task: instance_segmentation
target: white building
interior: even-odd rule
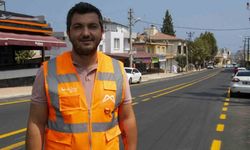
[[[130,47],[129,46],[129,27],[126,26],[112,21],[110,19],[104,18],[104,30],[103,39],[100,44],[98,48],[99,51],[102,51],[106,53],[128,53]],[[133,40],[136,36],[136,33],[132,33],[132,38]]]
[[[120,53],[128,53],[130,47],[129,46],[129,29],[127,26],[114,22],[113,23],[110,19],[104,18],[103,26],[104,28],[104,33],[101,41],[98,47],[98,50],[103,52],[106,53],[113,53],[111,54]],[[67,46],[68,47],[62,48],[53,48],[50,52],[49,50],[46,54],[52,56],[50,57],[54,57],[65,51],[71,50],[72,48],[72,46],[67,36],[66,32],[58,32],[54,33],[54,36],[66,42]],[[132,33],[132,39],[135,39],[136,37],[136,33]]]
[[[220,48],[222,49],[218,49],[218,51],[215,57],[215,59],[219,60],[218,61],[218,64],[216,65],[221,66],[228,64],[231,64],[232,63],[231,56],[232,54],[230,49],[224,48]]]

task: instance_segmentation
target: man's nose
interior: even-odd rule
[[[86,27],[84,27],[81,32],[81,35],[84,36],[89,36],[90,32],[90,30]]]

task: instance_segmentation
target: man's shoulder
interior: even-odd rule
[[[112,60],[117,61],[120,63],[123,63],[121,61],[110,56],[102,52],[99,52],[99,54],[101,54],[104,59],[108,59]]]

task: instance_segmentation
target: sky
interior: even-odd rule
[[[133,27],[133,32],[142,33],[144,29],[149,27],[152,23],[160,29],[167,9],[172,17],[174,28],[176,32],[176,37],[184,39],[188,38],[187,32],[191,32],[194,33],[192,38],[193,40],[198,37],[202,33],[208,31],[213,33],[217,41],[218,48],[227,48],[234,52],[243,48],[243,41],[245,37],[250,35],[250,23],[249,19],[250,15],[250,10],[247,9],[246,4],[250,0],[152,0],[107,0],[88,0],[84,2],[88,2],[99,8],[104,16],[111,19],[113,21],[124,25],[128,25],[128,10],[132,7],[134,18],[140,18],[142,21],[137,22]],[[13,12],[22,13],[34,16],[44,15],[46,20],[52,27],[54,31],[66,31],[66,16],[69,9],[81,0],[5,0],[6,4],[6,10]]]

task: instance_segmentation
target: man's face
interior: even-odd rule
[[[94,13],[90,13],[82,14],[75,13],[72,17],[70,29],[68,32],[68,35],[73,46],[73,50],[79,55],[89,55],[94,54],[97,50],[97,48],[101,40],[103,31],[102,30],[99,21],[98,15]]]

